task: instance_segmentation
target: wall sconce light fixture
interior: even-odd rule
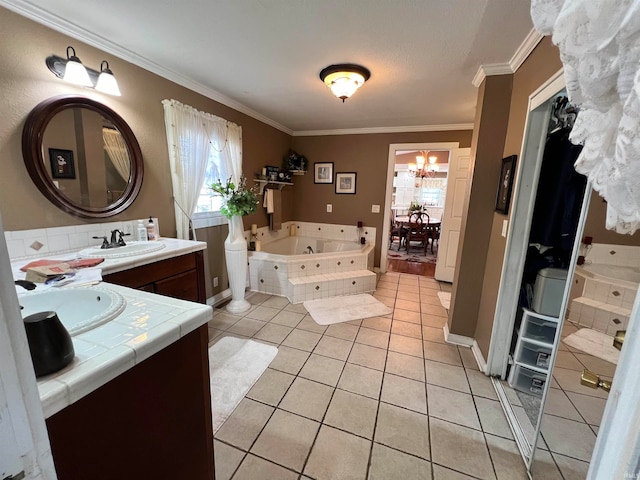
[[[77,56],[73,47],[67,46],[67,59],[54,55],[50,56],[46,58],[46,65],[57,77],[74,84],[94,88],[100,92],[116,96],[121,96],[118,84],[106,60],[102,61],[99,72],[90,68],[86,68]]]
[[[319,74],[320,78],[336,97],[340,98],[343,102],[355,93],[370,77],[370,72],[367,68],[353,64],[338,64],[331,65],[323,69]]]

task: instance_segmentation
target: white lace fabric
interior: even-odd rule
[[[640,0],[532,0],[531,15],[535,28],[544,35],[552,35],[552,40],[560,49],[569,100],[581,109],[570,136],[571,142],[585,146],[575,164],[577,171],[587,176],[595,189],[607,202],[606,228],[622,233],[633,233],[640,227]]]

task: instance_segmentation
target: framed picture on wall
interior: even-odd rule
[[[76,179],[73,154],[73,150],[68,150],[48,148],[51,167],[51,172],[52,178],[69,179]]]
[[[335,194],[356,194],[356,172],[337,172],[336,175],[336,179]]]
[[[334,162],[326,162],[324,163],[314,163],[314,184],[333,184],[333,172]]]
[[[517,155],[513,155],[502,159],[502,163],[495,210],[506,215],[508,213],[512,191]]]

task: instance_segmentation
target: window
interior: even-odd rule
[[[217,213],[219,214],[221,206],[221,197],[212,195],[212,190],[208,187],[220,179],[219,156],[215,149],[210,149],[210,152],[205,175],[203,184],[199,196],[195,211],[194,218],[198,218],[198,214],[207,213]]]

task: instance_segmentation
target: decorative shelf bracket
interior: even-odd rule
[[[287,182],[273,181],[256,179],[253,181],[259,184],[259,195],[263,195],[264,194],[264,190],[267,186],[271,185],[272,186],[277,186],[279,190],[281,190],[286,186],[291,186],[295,185],[291,182]]]

